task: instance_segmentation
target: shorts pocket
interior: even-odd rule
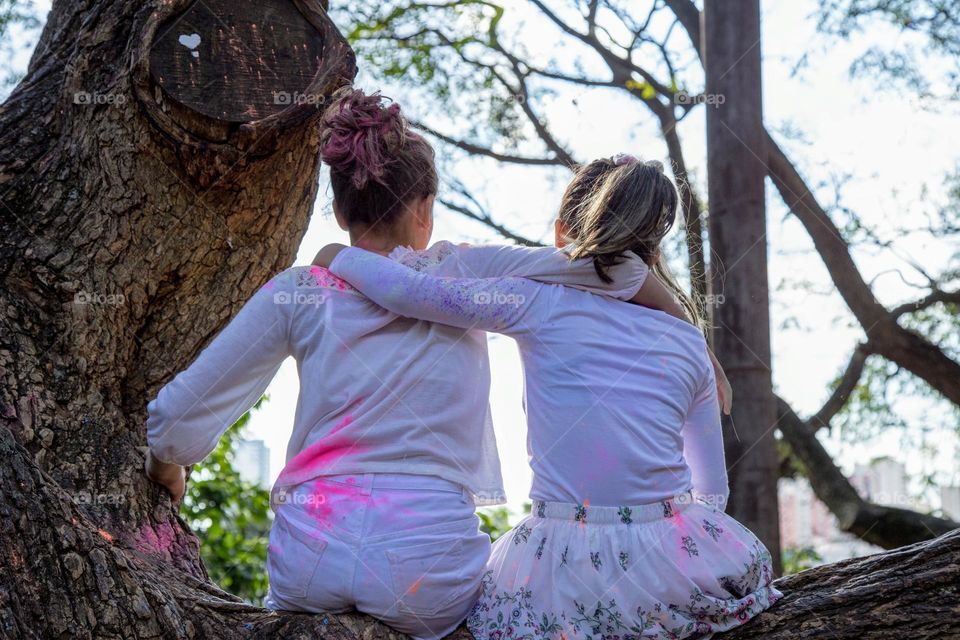
[[[267,563],[268,576],[271,589],[283,596],[294,597],[305,597],[327,544],[326,540],[312,535],[288,520],[282,509],[277,511],[269,536]]]
[[[449,538],[440,541],[388,550],[386,554],[390,567],[398,610],[424,616],[433,616],[462,597],[466,590],[475,586],[463,569],[463,541],[459,538]]]

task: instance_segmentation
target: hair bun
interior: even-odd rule
[[[320,141],[321,145],[321,159],[329,165],[333,171],[348,178],[357,189],[363,189],[371,180],[384,185],[385,170],[404,143],[406,127],[399,105],[382,96],[379,91],[367,96],[362,90],[346,87],[334,94],[334,101],[324,114]]]

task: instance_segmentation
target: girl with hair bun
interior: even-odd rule
[[[265,604],[270,608],[314,612],[363,611],[416,638],[432,640],[448,634],[462,622],[477,599],[490,550],[489,536],[480,532],[475,506],[505,502],[488,401],[490,378],[485,332],[475,327],[459,328],[401,317],[382,308],[324,268],[290,267],[264,285],[187,369],[165,386],[148,406],[148,474],[176,494],[182,492],[182,466],[197,463],[213,450],[224,431],[255,403],[288,355],[296,359],[301,387],[286,462],[270,496],[275,515],[269,541],[267,567],[270,585]],[[590,259],[571,261],[557,250],[516,247],[469,247],[440,242],[427,249],[433,226],[432,207],[438,184],[432,147],[406,124],[398,105],[386,103],[381,96],[345,88],[324,114],[320,154],[330,170],[335,216],[356,246],[436,277],[526,276],[547,283],[571,285],[625,299],[634,296],[647,274],[647,265],[635,256],[609,268],[609,282],[600,278]]]
[[[728,491],[715,373],[694,305],[686,300],[670,309],[690,323],[659,311],[576,290],[513,277],[440,278],[356,247],[332,245],[321,250],[318,261],[384,308],[405,317],[505,334],[517,340],[523,363],[530,463],[533,471],[532,512],[494,544],[478,601],[466,623],[476,640],[615,638],[706,638],[744,623],[782,597],[773,585],[772,559],[765,546],[748,530],[724,512]],[[617,269],[635,255],[654,268],[660,263],[660,243],[675,221],[678,197],[661,164],[623,156],[595,161],[579,169],[564,196],[556,225],[556,243],[574,263],[588,261],[601,282],[618,282]],[[685,297],[666,272],[643,283]]]

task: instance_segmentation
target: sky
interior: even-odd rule
[[[831,176],[846,174],[842,202],[882,230],[942,198],[942,177],[958,166],[956,105],[938,105],[940,112],[921,109],[917,100],[848,76],[849,64],[867,41],[901,37],[879,32],[856,37],[851,44],[829,42],[814,30],[815,0],[762,1],[763,100],[765,121],[811,183],[822,201],[832,202]],[[817,410],[828,394],[828,384],[845,364],[861,333],[835,292],[801,225],[787,213],[768,181],[769,241],[774,386],[803,415]],[[581,159],[627,152],[643,157],[665,159],[665,150],[644,112],[635,103],[613,100],[601,91],[562,90],[548,103],[546,115]],[[512,168],[491,170],[489,165],[468,160],[442,166],[475,186],[488,185],[482,194],[496,218],[514,230],[547,242],[564,183],[535,170]],[[521,400],[522,377],[515,345],[508,337],[490,336],[492,373],[491,402],[509,504],[515,510],[526,500],[530,483]],[[864,249],[855,251],[856,260],[882,303],[894,304],[917,296],[905,282],[923,283],[908,265],[912,259],[938,273],[958,250],[935,238],[898,238],[897,256]],[[930,458],[904,453],[902,433],[891,432],[868,443],[852,445],[832,436],[823,440],[846,472],[878,455],[890,455],[906,463],[908,474],[935,469],[941,482],[960,485],[957,439],[952,434],[940,437]],[[263,439],[271,451],[271,475],[274,479],[283,467],[287,440],[291,432],[298,388],[295,362],[288,360],[269,387],[270,400],[252,416],[247,437]],[[349,241],[330,215],[331,191],[323,171],[315,210],[294,264],[308,264],[318,249],[328,243]],[[694,176],[705,194],[705,107],[700,107],[681,124],[680,131]],[[438,208],[434,240],[497,242],[500,238],[481,225]],[[912,422],[938,427],[956,418],[918,399],[901,398],[901,410]],[[554,35],[546,32],[531,36],[525,44],[531,49],[549,49]],[[429,105],[404,105],[413,114],[430,118]],[[358,83],[367,90],[379,88],[362,70]],[[820,295],[794,288],[799,281],[809,281]],[[782,131],[802,131],[802,140],[786,139]],[[437,128],[450,124],[441,114],[434,114]],[[27,53],[18,54],[13,64],[25,66]],[[807,64],[796,74],[793,68],[806,56]]]

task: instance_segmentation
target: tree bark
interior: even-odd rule
[[[715,636],[719,640],[801,640],[805,639],[862,640],[900,640],[960,637],[960,529],[938,538],[884,553],[822,566],[779,579],[774,584],[786,595],[781,601],[743,626]]]
[[[706,95],[715,99],[707,104],[707,149],[712,291],[718,302],[712,306],[713,347],[738,395],[731,417],[724,419],[724,437],[731,492],[728,512],[755,533],[772,553],[777,572],[780,568],[779,515],[777,497],[778,461],[775,449],[776,406],[772,389],[766,237],[764,140],[762,118],[759,0],[707,0],[704,11]]]
[[[6,637],[190,637],[216,628],[217,617],[202,618],[193,600],[215,592],[233,607],[233,600],[208,583],[194,536],[172,508],[167,495],[143,475],[146,401],[178,371],[182,370],[265,280],[291,263],[315,202],[319,166],[317,128],[322,101],[355,75],[353,54],[318,3],[308,0],[263,0],[257,3],[107,0],[82,3],[63,0],[54,4],[25,78],[0,108],[0,381],[0,438],[4,448],[0,594],[0,615]]]

